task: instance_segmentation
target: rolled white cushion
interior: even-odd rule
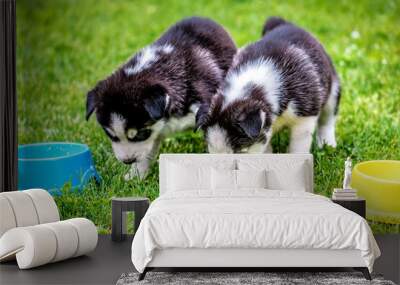
[[[42,265],[51,262],[55,255],[56,254],[57,244],[56,238],[52,230],[41,225],[35,225],[37,226],[21,227],[15,228],[8,231],[0,238],[0,260],[9,259],[14,255],[16,255],[17,262],[20,269],[26,269]]]
[[[3,197],[5,196],[0,195],[0,237],[6,232],[10,229],[14,228],[17,226],[13,210],[10,203],[7,198]]]
[[[97,229],[93,222],[87,219],[83,218],[75,218],[64,221],[73,226],[77,231],[79,240],[78,243],[78,247],[74,255],[74,257],[82,255],[92,251],[96,248],[98,237]]]
[[[33,202],[29,195],[28,195],[22,191],[16,191],[12,192],[4,192],[0,194],[9,201],[15,217],[16,225],[18,227],[22,227],[35,225],[39,223],[38,216]]]
[[[60,220],[58,209],[56,204],[52,196],[46,191],[42,189],[31,189],[22,192],[29,195],[32,200],[36,210],[37,216],[38,214],[39,224],[55,222]]]
[[[9,230],[0,238],[0,261],[7,260],[12,256],[16,255],[17,262],[20,269],[26,269],[61,260],[85,254],[96,248],[98,236],[95,225],[89,220],[82,218],[77,218],[65,221],[26,227],[20,227]]]
[[[15,227],[28,226],[59,221],[60,219],[58,209],[52,196],[46,191],[42,189],[33,189],[24,191],[6,192],[0,193],[0,212],[1,216],[0,223],[0,237],[8,230]]]
[[[60,221],[62,222],[57,222],[45,224],[43,226],[48,228],[52,230],[56,237],[57,245],[57,249],[54,257],[50,262],[55,262],[69,258],[75,255],[78,248],[78,240],[79,242],[78,234],[76,230],[71,228],[71,224],[66,221]]]

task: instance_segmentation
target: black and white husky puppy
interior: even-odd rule
[[[87,120],[94,111],[99,123],[112,142],[112,147],[116,157],[121,161],[127,164],[132,164],[131,170],[125,175],[125,179],[130,179],[135,176],[145,177],[152,159],[158,152],[160,141],[165,135],[195,126],[195,113],[202,102],[207,101],[216,93],[228,70],[236,53],[236,46],[227,32],[217,23],[205,18],[194,17],[182,20],[170,28],[157,40],[137,53],[126,63],[105,79],[101,81],[87,94],[86,115]]]
[[[210,153],[254,152],[253,153],[271,152],[270,140],[274,132],[278,130],[283,126],[289,126],[291,130],[289,152],[293,153],[306,152],[310,151],[313,133],[318,124],[318,130],[317,139],[320,146],[326,144],[335,147],[335,121],[340,98],[340,82],[331,61],[321,44],[311,35],[302,29],[280,18],[273,17],[267,20],[264,26],[262,39],[239,50],[221,88],[209,103],[201,106],[197,115],[197,126],[204,130]]]

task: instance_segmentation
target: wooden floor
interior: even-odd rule
[[[98,245],[95,251],[88,255],[28,270],[19,270],[15,262],[11,262],[0,264],[0,285],[19,284],[115,284],[121,274],[125,272],[130,272],[135,271],[130,258],[131,238],[119,243],[112,242],[110,236],[106,235],[100,235]],[[400,235],[377,235],[376,239],[382,252],[382,256],[376,261],[373,272],[383,274],[385,278],[393,281],[399,285],[400,279]]]

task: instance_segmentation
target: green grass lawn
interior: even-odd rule
[[[142,47],[152,42],[173,23],[187,16],[197,15],[210,17],[224,26],[232,35],[239,47],[259,39],[263,22],[267,16],[278,15],[294,22],[312,32],[323,43],[334,62],[342,81],[343,91],[337,127],[338,148],[318,150],[314,145],[312,150],[315,160],[315,192],[329,196],[333,188],[341,185],[344,159],[351,154],[354,162],[375,159],[400,159],[400,1],[312,1],[242,1],[238,0],[208,1],[162,1],[50,0],[44,1],[18,0],[17,5],[17,73],[19,140],[20,144],[47,141],[74,141],[88,144],[92,151],[97,168],[104,181],[99,187],[91,183],[82,195],[71,193],[66,185],[64,195],[56,200],[63,218],[83,216],[93,220],[101,232],[109,232],[111,223],[110,198],[114,196],[147,196],[152,199],[158,197],[158,167],[155,163],[148,178],[143,181],[136,180],[125,182],[122,175],[129,169],[114,158],[109,141],[93,118],[89,123],[85,121],[85,109],[86,93],[98,80],[103,78]],[[162,152],[176,153],[205,152],[206,148],[201,133],[186,132],[167,139],[162,144]],[[272,139],[275,152],[284,152],[288,141],[287,132],[282,132]],[[400,225],[387,225],[371,222],[374,232],[400,232]]]

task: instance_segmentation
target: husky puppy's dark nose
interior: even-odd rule
[[[126,164],[131,164],[135,162],[136,162],[136,158],[134,157],[132,158],[128,158],[123,160],[123,163]]]

